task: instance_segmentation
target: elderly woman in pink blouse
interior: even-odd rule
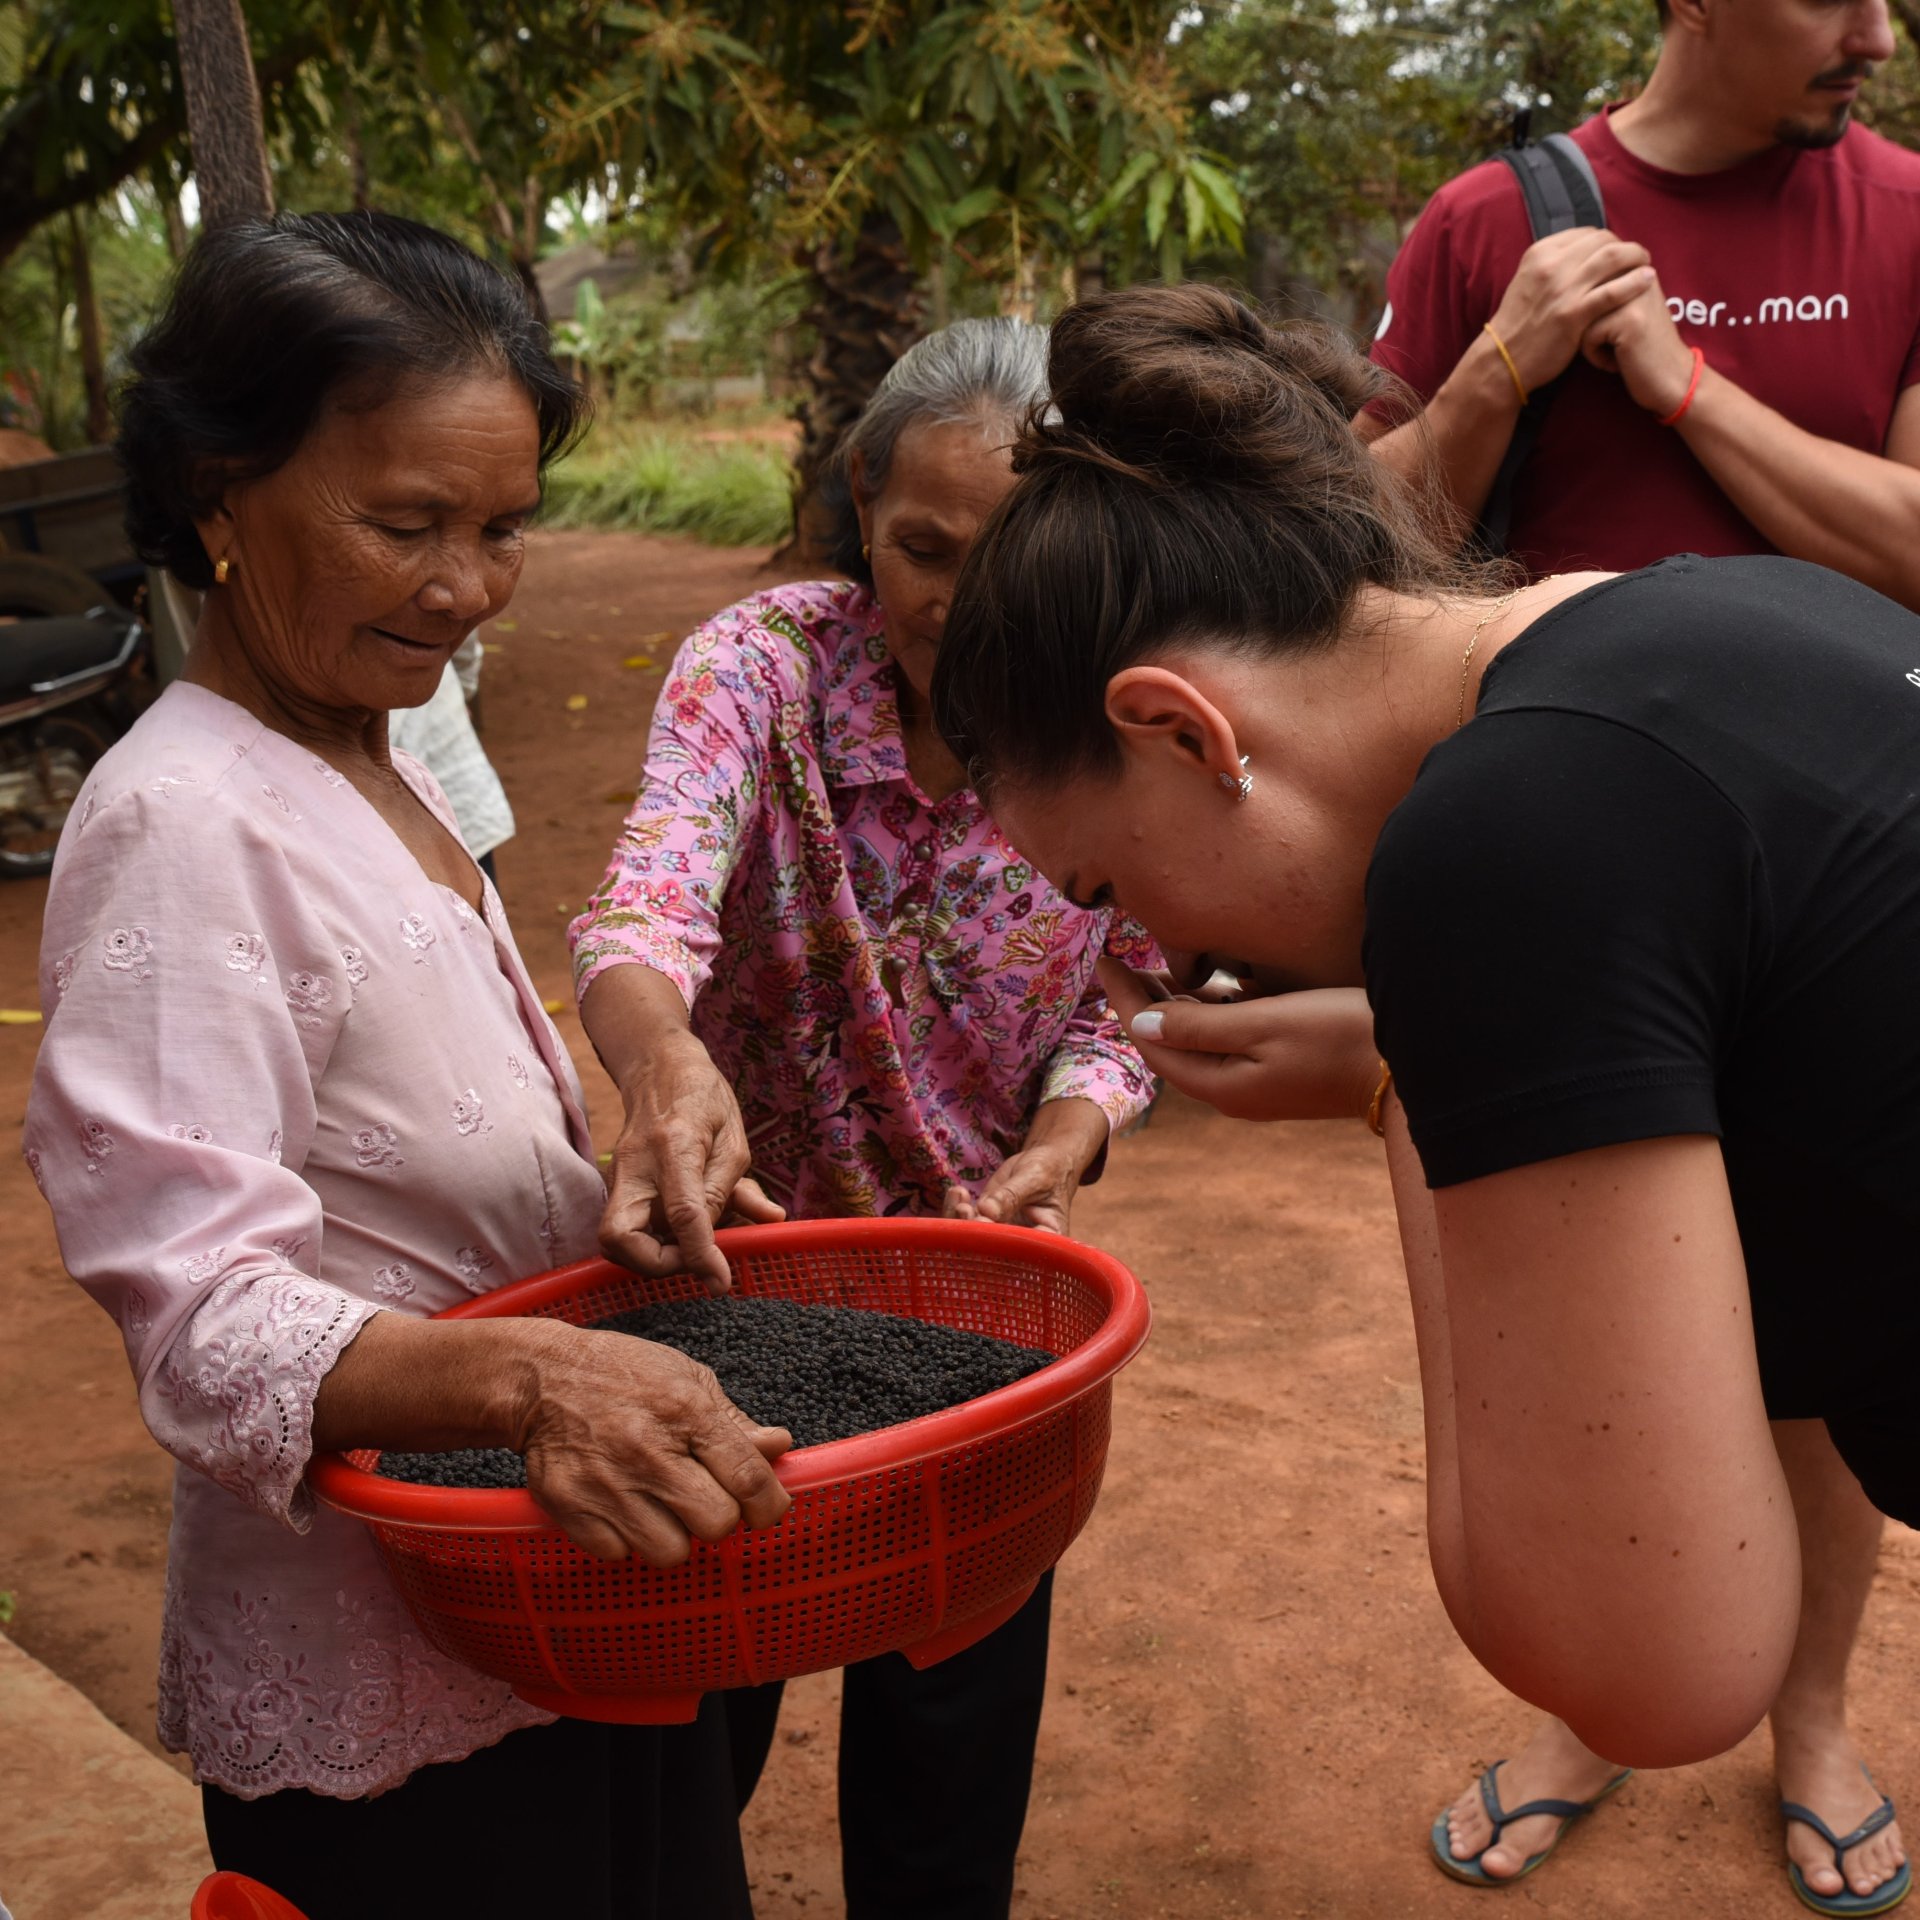
[[[750,1915],[722,1726],[680,1737],[665,1778],[657,1732],[555,1721],[422,1642],[361,1525],[315,1506],[302,1480],[314,1448],[516,1446],[537,1500],[588,1551],[673,1562],[699,1537],[777,1520],[787,1503],[768,1463],[787,1436],[750,1426],[703,1371],[661,1348],[539,1321],[431,1324],[433,1310],[592,1251],[604,1199],[571,1066],[443,797],[418,763],[388,751],[386,713],[428,700],[461,637],[510,599],[544,464],[575,430],[581,408],[514,285],[442,235],[383,215],[285,216],[209,234],[184,269],[167,312],[135,352],[121,435],[136,545],[207,596],[188,671],[100,763],[62,838],[42,947],[47,1026],[26,1127],[27,1156],[55,1213],[65,1263],[122,1330],[150,1429],[179,1460],[163,1630],[160,1735],[195,1764],[214,1861],[283,1890],[314,1920],[410,1916]]]
[[[849,435],[837,464],[838,562],[850,580],[774,588],[717,616],[686,641],[656,707],[643,781],[602,887],[571,931],[584,1024],[626,1100],[602,1245],[646,1272],[685,1266],[726,1282],[710,1224],[728,1207],[748,1218],[917,1212],[981,1216],[1065,1232],[1075,1191],[1100,1168],[1111,1131],[1145,1110],[1151,1080],[1107,1008],[1093,970],[1114,939],[1108,916],[1071,907],[1000,836],[930,723],[926,696],[947,602],[975,533],[1011,483],[1007,448],[1019,419],[1044,396],[1044,331],[1004,320],[959,322],[915,346],[892,370]],[[985,1920],[1008,1913],[1044,1685],[1049,1595],[1045,1583],[1021,1614],[971,1652],[920,1674],[897,1654],[848,1671],[841,1717],[840,1804],[848,1920]],[[778,1688],[727,1697],[743,1802],[772,1740]]]

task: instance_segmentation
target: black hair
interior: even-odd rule
[[[129,352],[130,376],[119,394],[119,456],[127,477],[126,525],[136,552],[194,588],[212,585],[212,566],[193,523],[213,510],[228,484],[270,474],[292,457],[329,401],[378,407],[406,377],[449,380],[471,372],[497,371],[518,381],[536,410],[542,470],[577,438],[588,417],[585,396],[554,362],[546,333],[520,285],[455,240],[421,223],[372,210],[338,214],[288,214],[234,223],[204,232],[182,264],[158,319]]]
[[[1052,406],[1034,410],[1014,448],[1015,485],[988,519],[963,567],[943,629],[930,696],[936,724],[982,794],[997,781],[1040,784],[1119,770],[1119,748],[1104,709],[1111,676],[1172,643],[1197,642],[1261,654],[1302,653],[1337,643],[1355,596],[1368,585],[1408,592],[1466,590],[1487,584],[1486,571],[1454,557],[1456,533],[1433,472],[1411,486],[1383,467],[1354,432],[1354,417],[1373,400],[1404,402],[1404,391],[1332,327],[1273,324],[1218,287],[1141,285],[1080,301],[1054,321],[1048,358]]]

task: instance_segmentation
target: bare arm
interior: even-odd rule
[[[1397,1119],[1393,1160],[1427,1397],[1433,1563],[1449,1613],[1472,1651],[1504,1685],[1566,1720],[1594,1750],[1625,1764],[1676,1766],[1733,1746],[1764,1715],[1785,1671],[1797,1625],[1799,1570],[1793,1513],[1761,1403],[1744,1266],[1717,1142],[1697,1135],[1592,1150],[1427,1194]]]
[[[1455,1406],[1455,1378],[1435,1209],[1399,1098],[1390,1089],[1383,1113],[1388,1163],[1408,1280],[1423,1393],[1429,1559],[1441,1598],[1464,1642],[1474,1647],[1471,1575],[1461,1504]]]
[[[785,1217],[746,1175],[751,1159],[735,1093],[689,1025],[687,1004],[676,984],[644,964],[620,964],[596,974],[580,1006],[583,1026],[622,1097],[626,1122],[614,1150],[610,1195],[601,1225],[601,1245],[609,1257],[655,1276],[684,1269],[704,1275],[715,1292],[726,1290],[731,1276],[713,1237],[714,1224],[729,1208],[758,1223]]]
[[[1843,572],[1920,611],[1920,388],[1907,388],[1895,406],[1884,454],[1869,453],[1808,432],[1708,366],[1676,430],[1737,508],[1782,552]],[[1646,294],[1595,324],[1583,345],[1593,363],[1620,374],[1637,403],[1662,419],[1680,407],[1694,372],[1691,351],[1680,337],[1657,282]]]
[[[689,1536],[718,1541],[740,1524],[771,1526],[791,1502],[768,1462],[792,1444],[783,1430],[758,1427],[727,1400],[710,1371],[672,1350],[616,1333],[597,1333],[536,1319],[441,1323],[383,1311],[371,1317],[332,1368],[317,1393],[312,1428],[316,1450],[370,1446],[415,1449],[506,1446],[526,1454],[529,1492],[578,1546],[604,1559],[636,1555],[655,1565],[678,1564],[690,1551]]]
[[[1535,242],[1525,254],[1489,323],[1512,357],[1521,384],[1531,394],[1557,377],[1577,355],[1582,337],[1598,317],[1639,296],[1653,278],[1645,248],[1600,229],[1576,228]],[[1481,331],[1474,338],[1419,417],[1383,432],[1379,421],[1364,414],[1356,426],[1378,457],[1409,478],[1419,472],[1430,448],[1439,463],[1449,495],[1468,527],[1479,519],[1518,418],[1521,402],[1511,374],[1492,338]]]
[[[1407,480],[1419,480],[1429,458],[1437,461],[1445,490],[1466,529],[1478,522],[1519,418],[1520,402],[1514,384],[1491,339],[1481,333],[1419,415],[1390,428],[1376,416],[1362,413],[1355,426],[1376,457]]]

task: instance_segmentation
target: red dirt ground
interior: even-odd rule
[[[1151,1287],[1158,1321],[1148,1351],[1119,1384],[1112,1457],[1101,1507],[1059,1576],[1053,1671],[1016,1914],[1022,1920],[1434,1917],[1477,1913],[1487,1897],[1444,1881],[1425,1859],[1427,1821],[1476,1765],[1507,1752],[1526,1717],[1456,1644],[1433,1591],[1422,1544],[1422,1465],[1415,1362],[1386,1184],[1377,1146],[1358,1124],[1246,1127],[1169,1098],[1081,1206],[1078,1231],[1124,1258]],[[63,1277],[49,1220],[16,1156],[0,1159],[0,1586],[17,1594],[16,1638],[149,1745],[170,1465],[141,1428],[113,1328]],[[518,603],[490,639],[484,706],[489,745],[516,803],[521,833],[500,855],[506,899],[528,960],[549,996],[567,995],[564,924],[597,879],[635,775],[658,673],[621,664],[642,653],[664,667],[679,636],[709,612],[768,580],[757,556],[629,535],[551,534],[538,539]],[[1638,1779],[1508,1903],[1585,1920],[1739,1920],[1798,1911],[1781,1871],[1764,1734],[1714,1764]],[[833,1680],[794,1686],[780,1743],[747,1823],[761,1920],[827,1920],[840,1912],[832,1812]],[[1920,1728],[1912,1711],[1920,1536],[1892,1529],[1856,1670],[1856,1721],[1883,1785],[1920,1803]],[[0,1007],[32,1007],[41,884],[0,891]],[[0,1024],[0,1120],[21,1119],[38,1030]],[[564,1016],[605,1138],[616,1114],[571,1014]]]

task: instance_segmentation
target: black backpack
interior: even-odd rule
[[[1534,241],[1576,226],[1604,226],[1605,219],[1602,193],[1586,155],[1568,135],[1551,133],[1535,144],[1528,140],[1530,110],[1522,108],[1515,115],[1513,144],[1495,156],[1513,171],[1524,196]],[[1562,375],[1533,392],[1520,414],[1482,512],[1475,536],[1489,555],[1505,552],[1517,476],[1536,444]]]

